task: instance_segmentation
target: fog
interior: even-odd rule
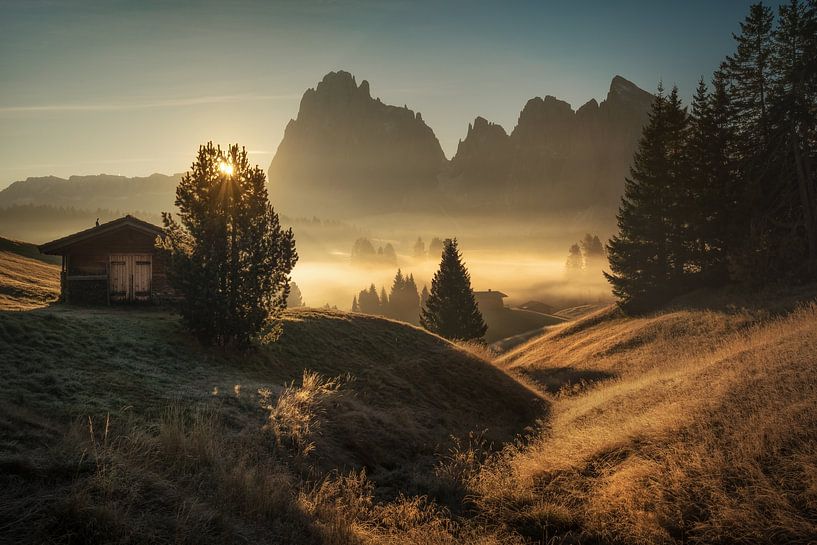
[[[300,258],[292,274],[308,306],[334,306],[348,311],[355,295],[372,284],[388,291],[398,267],[405,275],[412,274],[420,291],[424,285],[429,287],[440,260],[440,255],[414,256],[414,246],[419,236],[427,248],[433,238],[456,238],[475,290],[496,290],[507,294],[506,304],[512,307],[534,299],[559,308],[611,300],[609,287],[599,269],[567,273],[566,262],[569,247],[589,232],[606,241],[612,230],[610,218],[588,211],[578,214],[553,215],[549,218],[512,218],[480,215],[458,216],[433,216],[398,214],[360,218],[353,223],[331,223],[303,220],[292,221]],[[350,251],[358,238],[367,238],[376,249],[389,244],[395,249],[396,260],[386,263],[354,263]]]

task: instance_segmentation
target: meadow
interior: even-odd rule
[[[817,367],[817,308],[814,287],[745,296],[725,291],[696,293],[650,315],[632,319],[610,306],[554,327],[501,355],[476,345],[456,345],[409,325],[364,315],[310,309],[288,310],[281,342],[241,354],[202,347],[186,335],[176,316],[164,309],[82,308],[50,304],[55,268],[28,277],[42,291],[14,289],[0,314],[0,369],[5,380],[0,399],[0,528],[8,540],[21,543],[634,543],[810,543],[817,534]],[[40,265],[23,261],[30,272]]]

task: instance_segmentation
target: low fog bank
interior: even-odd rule
[[[412,274],[420,291],[425,284],[430,288],[431,279],[439,264],[439,252],[429,251],[434,239],[457,238],[475,290],[497,290],[509,295],[505,302],[508,306],[518,306],[532,300],[544,302],[556,308],[611,301],[609,286],[602,276],[602,262],[588,263],[586,269],[569,271],[566,266],[570,246],[577,243],[587,234],[595,235],[605,242],[613,231],[612,214],[590,210],[580,213],[549,214],[547,218],[513,218],[482,215],[461,216],[401,214],[377,215],[355,219],[354,224],[302,220],[292,222],[301,258],[293,272],[293,279],[300,287],[308,306],[336,306],[340,309],[350,309],[354,296],[373,283],[378,291],[384,286],[388,292],[398,268],[406,275]],[[386,249],[386,256],[377,254],[368,260],[355,259],[353,249],[358,239],[368,240],[375,252]],[[418,256],[418,238],[424,250]],[[386,246],[394,250],[392,256]]]
[[[413,274],[419,290],[429,285],[439,263],[439,250],[428,253],[434,239],[457,238],[475,290],[496,290],[508,294],[505,304],[515,307],[535,299],[557,308],[611,300],[609,287],[604,280],[598,263],[586,270],[568,272],[565,265],[570,247],[588,234],[596,235],[604,242],[614,231],[614,216],[609,209],[599,208],[575,212],[509,215],[504,213],[448,214],[436,211],[425,214],[373,214],[343,221],[329,218],[281,216],[282,224],[293,227],[300,259],[292,275],[302,292],[305,303],[313,307],[332,306],[348,311],[355,295],[372,284],[388,292],[398,268],[406,275]],[[130,213],[151,223],[162,224],[157,212],[111,210],[107,209],[86,210],[37,205],[0,208],[0,236],[40,244],[93,226],[97,218],[103,223]],[[355,260],[352,255],[355,244],[360,238],[369,241],[375,251],[390,246],[394,253],[385,258]],[[416,255],[418,238],[422,241],[423,255]]]

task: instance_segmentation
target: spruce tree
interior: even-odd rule
[[[759,3],[751,6],[749,13],[741,25],[741,32],[734,36],[737,51],[726,59],[723,69],[729,80],[730,123],[736,138],[736,175],[742,190],[738,206],[739,211],[746,219],[742,227],[745,231],[739,235],[740,247],[733,250],[731,258],[734,277],[745,282],[767,282],[774,276],[776,244],[769,229],[773,220],[769,204],[774,200],[774,165],[770,158],[770,141],[772,130],[769,101],[773,78],[772,67],[774,14],[770,8]]]
[[[712,285],[724,282],[727,277],[727,252],[730,224],[729,212],[733,210],[734,203],[728,146],[729,142],[721,115],[716,109],[726,110],[727,105],[722,81],[716,82],[716,91],[711,95],[702,77],[693,98],[684,154],[685,164],[686,212],[688,223],[687,243],[689,248],[689,266],[695,285]]]
[[[581,249],[579,244],[573,244],[569,249],[568,256],[565,265],[568,274],[571,275],[581,271],[584,267],[584,263]]]
[[[813,166],[817,149],[814,138],[817,127],[817,76],[814,57],[817,53],[817,15],[814,2],[809,6],[798,0],[790,0],[789,4],[780,6],[778,27],[774,32],[774,43],[771,64],[774,77],[770,94],[770,122],[772,126],[767,163],[773,165],[774,186],[768,214],[774,214],[774,221],[770,228],[775,241],[786,241],[785,245],[777,244],[776,248],[786,250],[776,260],[780,266],[779,276],[786,276],[814,278],[817,273],[817,183]]]
[[[353,302],[351,308],[351,312],[356,312],[354,313],[360,312],[359,305],[358,307],[357,296],[353,297]]]
[[[251,167],[245,150],[233,144],[224,150],[209,143],[200,148],[190,171],[185,174],[177,187],[175,204],[178,208],[178,220],[168,213],[162,215],[167,235],[162,245],[169,263],[168,274],[170,282],[183,296],[179,308],[184,323],[203,342],[209,344],[246,346],[252,339],[275,340],[281,331],[280,318],[290,291],[289,275],[297,260],[293,230],[283,230],[278,217],[268,200],[265,174],[257,167]]]
[[[470,277],[458,248],[456,239],[446,239],[443,243],[443,248],[439,270],[434,275],[430,292],[425,305],[420,314],[420,322],[423,327],[430,331],[452,340],[463,340],[482,339],[487,331],[487,327],[479,310],[471,288]]]
[[[631,312],[645,311],[663,302],[679,289],[673,282],[676,273],[676,257],[670,254],[678,242],[678,225],[673,222],[677,210],[675,190],[672,186],[675,176],[676,167],[672,165],[676,136],[670,132],[678,128],[679,114],[671,110],[676,107],[663,93],[663,89],[660,84],[630,170],[630,176],[625,179],[625,191],[617,216],[619,231],[608,243],[607,250],[611,273],[604,273],[622,307]]]

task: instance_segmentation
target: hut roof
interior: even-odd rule
[[[159,236],[164,234],[164,230],[160,227],[139,219],[130,215],[126,216],[55,240],[41,245],[39,247],[40,252],[44,254],[59,255],[66,247],[85,240],[126,227],[130,227],[154,236]]]
[[[486,291],[474,291],[474,296],[480,296],[495,297],[504,298],[509,296],[500,291],[495,291],[490,289]]]

